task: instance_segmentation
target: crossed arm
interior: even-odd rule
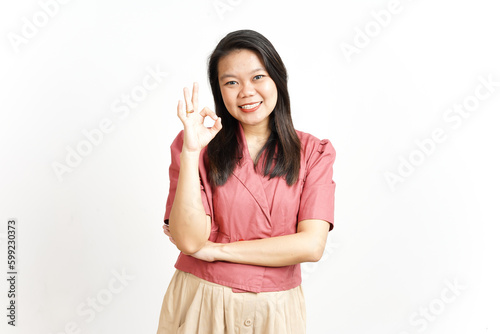
[[[321,259],[326,244],[327,234],[329,230],[329,223],[322,220],[304,220],[298,223],[297,233],[263,239],[225,243],[214,243],[207,240],[200,250],[187,255],[210,262],[215,261],[224,261],[245,264],[274,267],[286,266],[304,262],[315,262]],[[170,236],[168,226],[164,225],[165,234]],[[175,239],[171,238],[171,242],[175,243]]]

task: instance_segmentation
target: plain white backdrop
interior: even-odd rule
[[[7,325],[7,280],[0,280],[1,333],[155,333],[162,299],[172,275],[178,252],[161,230],[169,183],[170,143],[182,127],[176,116],[176,104],[184,87],[200,82],[200,105],[214,107],[206,75],[207,58],[219,40],[229,32],[238,29],[255,29],[271,40],[288,68],[294,127],[332,141],[337,153],[333,176],[337,184],[334,228],[321,262],[303,265],[303,282],[307,305],[308,334],[500,333],[498,242],[500,216],[498,212],[499,158],[500,57],[498,3],[486,0],[464,1],[395,0],[359,1],[264,1],[260,0],[126,1],[32,0],[1,3],[0,120],[0,266],[7,277],[7,220],[17,218],[18,258],[16,328]]]

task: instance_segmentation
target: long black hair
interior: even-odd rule
[[[245,49],[252,51],[259,55],[264,64],[266,69],[277,88],[277,103],[269,118],[269,129],[271,133],[266,143],[258,154],[257,160],[264,153],[263,166],[264,175],[271,177],[284,177],[289,186],[294,184],[298,179],[300,164],[300,156],[301,144],[293,125],[291,115],[290,100],[287,85],[288,74],[285,67],[279,55],[269,40],[258,32],[251,30],[239,30],[227,34],[218,44],[208,59],[208,74],[215,105],[215,112],[221,119],[223,127],[219,132],[209,143],[207,147],[209,162],[210,180],[213,185],[223,185],[231,174],[242,154],[238,136],[238,121],[226,109],[221,93],[218,77],[218,66],[220,59],[233,51]]]

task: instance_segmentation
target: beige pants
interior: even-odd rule
[[[157,334],[242,334],[246,333],[263,334],[304,334],[306,329],[306,313],[302,285],[286,291],[253,293],[252,292],[234,293],[231,288],[204,280],[186,272],[176,270],[165,294],[161,310]]]

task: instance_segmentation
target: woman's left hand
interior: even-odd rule
[[[216,261],[216,254],[218,250],[218,249],[221,244],[212,242],[211,241],[207,241],[203,247],[197,252],[191,255],[191,256],[201,260],[209,262],[213,262]]]
[[[169,228],[169,225],[165,224],[164,223],[163,228],[164,232],[169,238],[171,242],[175,245],[176,245],[176,243],[172,236],[171,235]]]

